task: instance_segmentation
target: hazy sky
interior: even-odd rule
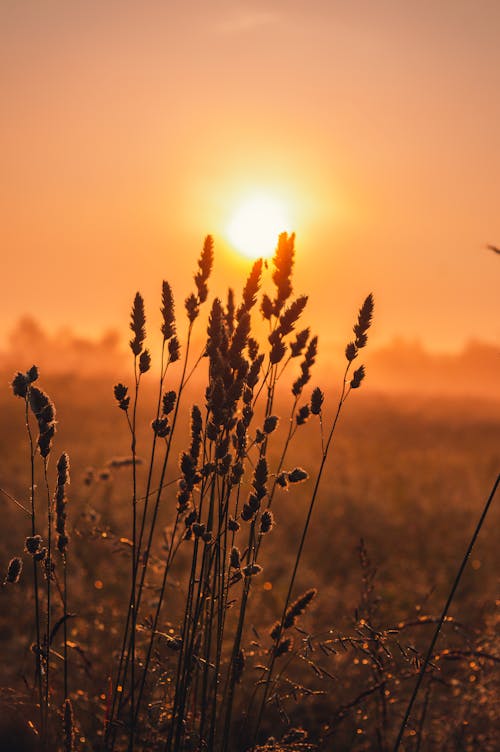
[[[242,195],[254,188],[277,194],[288,203],[297,235],[297,292],[311,293],[310,318],[325,340],[344,340],[359,302],[370,289],[377,295],[376,338],[382,343],[397,335],[421,338],[434,347],[455,348],[470,336],[498,342],[500,258],[484,248],[487,242],[500,244],[500,8],[498,0],[345,1],[325,0],[224,1],[26,0],[0,2],[0,70],[2,114],[0,122],[0,219],[2,252],[0,314],[3,334],[22,313],[35,314],[51,328],[65,323],[86,334],[114,326],[126,333],[129,305],[136,288],[143,290],[150,310],[158,310],[161,278],[171,279],[180,299],[191,287],[190,277],[205,233],[212,232],[216,241],[216,289],[240,285],[249,263],[236,255],[225,239],[225,228]]]

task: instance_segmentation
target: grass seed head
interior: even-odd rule
[[[289,606],[286,612],[283,627],[286,629],[292,626],[300,615],[304,613],[307,608],[318,592],[314,587],[306,591]]]
[[[138,291],[135,296],[132,308],[130,327],[134,336],[130,341],[130,347],[135,357],[139,356],[142,351],[144,342],[146,335],[145,327],[146,319],[145,314],[144,301],[140,293]]]
[[[242,569],[242,572],[245,577],[252,577],[261,573],[263,570],[261,566],[257,564],[250,564]]]
[[[19,581],[22,570],[23,563],[21,557],[15,557],[10,560],[8,567],[6,576],[4,581],[4,585],[8,583],[15,584]]]
[[[351,389],[355,389],[360,387],[361,383],[365,377],[365,369],[362,364],[359,368],[354,371],[353,376],[350,382]]]
[[[213,247],[214,245],[212,236],[207,235],[205,239],[201,255],[198,261],[198,270],[194,276],[194,280],[197,288],[198,298],[198,303],[201,304],[206,301],[208,294],[208,289],[207,282],[212,270],[214,255]]]
[[[149,350],[145,349],[140,355],[139,360],[139,373],[143,374],[150,370],[151,364],[151,356]]]
[[[265,510],[262,514],[260,522],[260,533],[263,534],[270,532],[274,525],[274,518],[273,513],[269,510]]]
[[[297,467],[287,474],[287,478],[288,482],[293,484],[305,481],[309,476],[307,472],[303,468]]]
[[[243,301],[238,311],[237,317],[240,318],[245,312],[249,312],[256,303],[256,298],[260,285],[262,269],[262,259],[257,259],[254,263],[252,269],[244,287],[243,294]]]
[[[130,398],[128,395],[128,387],[120,383],[114,386],[114,396],[118,403],[119,408],[124,411],[127,411],[130,403]]]
[[[178,361],[180,357],[180,344],[178,338],[174,335],[169,341],[168,345],[169,359],[171,363]]]
[[[310,410],[313,415],[318,415],[321,413],[322,407],[324,400],[324,394],[318,386],[313,391],[311,397]]]
[[[167,281],[163,281],[162,286],[162,306],[161,310],[162,318],[162,322],[161,331],[165,340],[169,340],[174,336],[176,331],[175,322],[175,311],[174,300],[172,290],[170,285]]]
[[[42,538],[39,534],[34,536],[30,536],[26,537],[25,542],[25,551],[29,554],[33,556],[40,550],[42,543]]]

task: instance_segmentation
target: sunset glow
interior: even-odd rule
[[[238,206],[230,220],[226,230],[228,239],[237,251],[250,258],[267,257],[273,255],[278,235],[282,232],[291,230],[290,221],[285,204],[279,198],[262,193],[247,198]]]

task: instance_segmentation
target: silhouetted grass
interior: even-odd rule
[[[414,529],[398,529],[400,510],[373,505],[371,483],[384,483],[383,459],[412,444],[404,432],[388,436],[375,464],[366,461],[375,443],[370,402],[354,409],[348,429],[355,432],[356,463],[347,462],[339,419],[366,376],[358,357],[366,344],[373,311],[372,295],[364,300],[345,351],[345,370],[339,381],[337,398],[312,383],[319,341],[303,323],[308,297],[293,297],[294,236],[282,234],[267,281],[261,260],[254,263],[239,299],[231,289],[226,300],[207,301],[214,253],[211,237],[206,238],[194,278],[194,292],[185,299],[185,324],[175,315],[174,294],[167,281],[161,286],[162,342],[158,362],[147,347],[146,308],[140,292],[135,295],[131,315],[132,388],[121,382],[114,386],[116,416],[103,410],[91,418],[91,434],[83,440],[75,435],[80,472],[69,493],[69,456],[61,453],[53,479],[49,462],[56,425],[54,404],[37,385],[38,369],[18,373],[11,385],[16,396],[24,400],[31,504],[26,504],[14,481],[7,494],[30,525],[25,538],[25,556],[32,557],[32,608],[25,608],[10,639],[15,654],[24,654],[18,670],[25,682],[1,699],[4,706],[20,708],[35,747],[45,750],[222,750],[391,749],[415,678],[426,685],[420,701],[413,692],[414,722],[407,727],[407,749],[444,748],[494,750],[493,666],[500,662],[493,641],[496,615],[487,608],[476,631],[448,613],[451,597],[439,620],[432,614],[441,604],[426,593],[425,577],[409,577],[396,544],[411,550],[418,525],[410,512],[402,516]],[[452,549],[439,529],[432,548],[432,515],[410,457],[405,486],[397,494],[410,499],[429,527],[422,561],[437,572]],[[451,742],[441,688],[449,688],[465,714],[471,686],[480,679],[484,688],[476,715],[484,724],[467,721]],[[401,575],[381,587],[369,554],[372,546],[381,554],[401,558]],[[3,602],[22,587],[22,559],[10,545]],[[333,448],[337,450],[337,495],[342,501],[329,509],[332,478],[329,468]],[[67,408],[76,415],[89,398],[76,389]],[[429,629],[447,631],[447,645],[437,653]],[[359,568],[350,559],[357,528],[369,541],[358,545]],[[204,325],[207,333],[201,351],[192,353],[196,342]],[[258,318],[268,327],[264,337],[256,335]],[[395,425],[394,415],[382,410],[382,418]],[[353,479],[365,492],[353,497]],[[404,425],[423,435],[414,419]],[[76,420],[81,430],[85,425],[85,412]],[[454,526],[464,512],[454,508]],[[100,464],[81,473],[85,464]]]

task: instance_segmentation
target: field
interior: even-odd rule
[[[2,661],[2,750],[221,750],[495,750],[498,715],[498,544],[499,509],[492,506],[448,611],[442,609],[498,471],[500,403],[480,397],[369,390],[361,362],[373,315],[372,295],[361,304],[337,377],[316,368],[317,338],[298,326],[307,299],[290,300],[294,236],[281,235],[274,260],[274,300],[264,292],[259,310],[270,331],[262,346],[252,336],[252,315],[259,290],[263,262],[255,262],[238,305],[230,293],[226,307],[216,298],[205,321],[207,339],[200,349],[192,335],[204,301],[213,257],[211,238],[206,239],[195,279],[196,292],[186,299],[188,330],[184,352],[177,337],[171,288],[163,283],[163,348],[159,364],[146,347],[144,300],[135,296],[130,323],[133,367],[127,375],[85,377],[76,370],[44,376],[34,367],[3,378],[0,450],[4,531],[0,552],[4,569],[2,631],[6,660]]]

